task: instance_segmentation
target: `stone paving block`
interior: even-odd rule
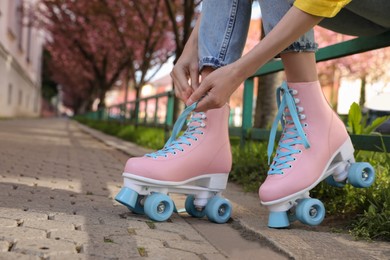
[[[17,221],[12,219],[0,218],[0,227],[16,227],[18,226],[18,222]]]
[[[114,259],[116,256],[116,259],[131,259],[135,257],[139,257],[139,255],[136,242],[133,237],[128,236],[114,236],[102,237],[101,240],[93,240],[88,243],[83,245],[80,253],[87,254],[93,256],[106,257]]]
[[[118,259],[120,258],[110,257],[98,256],[94,255],[76,254],[64,254],[56,256],[51,256],[46,260],[105,260],[114,259]]]
[[[184,251],[191,252],[198,254],[214,253],[218,253],[218,250],[213,246],[206,241],[195,241],[181,240],[179,241],[167,241],[165,242],[165,246],[169,248],[176,249]]]
[[[182,238],[180,235],[173,232],[171,232],[161,231],[156,229],[140,230],[135,229],[136,234],[139,236],[147,237],[157,239],[163,241],[169,241],[175,243],[176,241],[183,240],[183,236]]]
[[[11,242],[18,241],[21,239],[37,239],[46,238],[47,235],[45,231],[36,229],[22,227],[12,228],[8,228],[0,227],[0,240],[6,240]]]
[[[173,232],[180,235],[181,236],[185,239],[193,241],[204,241],[204,238],[195,230],[187,223],[181,219],[177,219],[172,223],[165,222],[163,223],[156,223],[156,229],[163,231],[172,232]]]
[[[33,220],[29,219],[25,221],[24,221],[22,226],[24,227],[37,229],[44,230],[47,232],[50,232],[60,230],[75,230],[75,226],[73,224],[61,222],[53,220],[44,220],[46,221],[38,220]]]
[[[214,253],[216,254],[203,254],[201,255],[201,259],[208,260],[226,260],[227,258],[227,257],[219,253]],[[259,258],[260,259],[261,259],[260,255]]]
[[[77,253],[76,246],[72,243],[65,241],[60,241],[49,239],[35,239],[33,240],[21,240],[16,243],[12,249],[12,252],[14,252],[31,255],[35,255],[41,257],[57,256],[57,255]]]
[[[191,250],[170,248],[166,241],[161,240],[142,236],[142,234],[136,236],[136,239],[138,248],[143,249],[146,253],[147,257],[154,259],[201,259],[201,257],[196,253]]]
[[[151,238],[142,236],[143,235],[134,235],[135,241],[136,239],[136,244],[138,248],[145,248],[147,252],[148,251],[155,250],[163,248],[166,248],[164,244],[164,241],[162,241],[158,239]]]
[[[104,242],[104,238],[116,236],[130,236],[128,229],[121,227],[114,226],[96,225],[92,225],[88,226],[85,226],[83,230],[84,233],[88,234],[89,237],[91,241],[99,241]]]
[[[120,228],[126,231],[129,227],[130,228],[138,230],[146,230],[151,228],[145,222],[149,220],[139,219],[135,218],[134,220],[130,219],[121,219],[119,216],[106,214],[100,214],[97,220],[98,223],[94,223],[97,221],[89,222],[87,222],[81,225],[81,230],[87,230],[91,228],[89,227],[97,224],[98,225],[104,225],[109,226],[115,228]]]
[[[81,215],[71,215],[69,214],[56,212],[56,213],[49,214],[49,218],[58,222],[62,222],[72,224],[75,226],[83,224],[87,221],[86,217]],[[90,222],[92,221],[90,220],[89,220]],[[95,223],[98,224],[98,223],[99,222]]]
[[[6,252],[4,252],[0,254],[0,260],[41,260],[41,258],[37,256],[32,255],[28,255],[19,253]]]
[[[90,238],[89,234],[87,232],[75,230],[56,230],[58,231],[53,231],[48,234],[48,238],[61,241],[66,241],[71,242],[79,246],[81,245],[89,242]]]
[[[10,244],[9,242],[5,241],[0,241],[0,252],[7,252],[9,250]]]
[[[153,259],[166,260],[173,260],[171,259],[180,260],[201,260],[205,259],[194,253],[188,252],[184,252],[180,250],[178,250],[167,248],[163,248],[165,249],[154,250],[150,252],[147,252],[147,258]]]
[[[30,211],[24,211],[20,209],[16,209],[10,208],[1,207],[0,210],[0,217],[3,218],[18,220],[26,220],[30,219],[35,220],[46,220],[48,219],[48,215],[47,214]]]

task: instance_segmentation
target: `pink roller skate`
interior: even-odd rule
[[[367,163],[355,163],[353,146],[343,123],[329,105],[322,93],[320,85],[317,80],[316,82],[283,84],[277,91],[279,111],[272,127],[268,149],[269,159],[272,153],[278,122],[281,121],[283,128],[283,132],[274,158],[265,181],[259,189],[259,195],[262,203],[270,210],[268,226],[274,228],[281,228],[286,227],[295,219],[286,213],[290,211],[295,213],[295,218],[307,225],[319,225],[325,217],[325,208],[321,201],[310,198],[309,191],[325,178],[330,185],[342,187],[347,182],[359,188],[369,187],[374,181],[375,175],[373,167]]]
[[[212,221],[218,223],[224,223],[231,217],[231,202],[219,196],[226,187],[229,173],[231,169],[232,161],[228,131],[229,108],[227,104],[219,109],[210,110],[205,113],[198,113],[194,112],[189,120],[187,129],[182,136],[176,138],[188,116],[196,108],[196,102],[183,111],[174,126],[172,135],[165,145],[163,149],[141,157],[128,159],[123,173],[124,181],[123,187],[115,199],[126,206],[135,213],[144,213],[150,218],[156,221],[165,221],[170,217],[175,207],[173,201],[167,194],[171,193],[188,194],[185,204],[186,211],[193,217],[202,217],[206,215]]]

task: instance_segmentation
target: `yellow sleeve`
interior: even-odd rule
[[[303,11],[310,14],[317,16],[326,17],[331,18],[329,17],[334,17],[344,6],[348,4],[352,0],[297,0],[294,2],[294,6]]]

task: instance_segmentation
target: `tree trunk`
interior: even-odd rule
[[[276,92],[276,88],[282,84],[284,73],[282,72],[278,72],[266,75],[260,77],[258,81],[257,95],[255,112],[254,125],[255,128],[265,128],[269,126],[272,122],[276,114],[277,110],[276,98],[275,94]]]
[[[361,77],[361,84],[360,95],[359,104],[361,108],[363,108],[365,104],[366,100],[365,98],[366,94],[366,77],[362,76],[364,77]]]
[[[340,85],[341,77],[341,73],[339,69],[335,66],[334,65],[334,70],[333,74],[331,94],[330,101],[331,107],[332,105],[333,110],[337,112],[338,107],[338,94]]]
[[[141,96],[141,87],[135,87],[136,94],[135,101],[136,99],[135,106],[135,107],[133,111],[134,115],[133,116],[135,125],[137,128],[139,121],[139,116],[140,108],[139,110],[140,104],[139,100]]]
[[[129,77],[130,79],[129,71],[127,71],[124,76],[123,82],[124,92],[124,99],[123,103],[124,103],[122,112],[121,117],[121,123],[123,124],[125,123],[128,111],[126,110],[128,109],[127,106],[129,90],[129,81],[130,83]]]

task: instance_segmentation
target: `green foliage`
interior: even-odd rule
[[[351,106],[348,115],[348,131],[353,134],[371,134],[374,130],[385,122],[390,119],[390,116],[384,116],[376,118],[370,125],[367,125],[367,116],[363,116],[362,113],[360,106],[356,103],[354,102]]]
[[[240,147],[239,143],[232,145],[233,165],[231,173],[229,179],[243,186],[245,191],[257,191],[260,185],[264,180],[267,174],[268,169],[267,160],[267,150],[266,143],[262,142],[248,141],[244,147]]]
[[[348,184],[343,188],[333,187],[322,181],[316,188],[311,191],[311,196],[319,199],[323,202],[326,208],[328,216],[336,216],[341,219],[350,219],[349,227],[352,234],[359,238],[368,239],[373,239],[390,240],[389,224],[390,216],[390,155],[387,153],[360,151],[356,156],[356,161],[361,161],[368,162],[373,166],[376,171],[376,180],[372,187],[364,189],[355,188]],[[262,142],[248,141],[244,147],[240,147],[236,141],[232,146],[233,160],[233,166],[230,176],[230,180],[242,185],[245,191],[252,192],[256,192],[266,176],[268,170],[267,159],[267,152],[266,142]]]
[[[161,149],[165,142],[164,133],[163,129],[148,127],[140,126],[136,127],[133,125],[125,125],[115,121],[103,121],[87,119],[80,117],[75,117],[75,119],[81,123],[85,124],[92,128],[99,130],[107,134],[112,135],[131,142],[144,147],[154,149]]]
[[[130,141],[142,146],[153,149],[160,149],[165,145],[164,138],[164,131],[161,129],[151,128],[139,126],[137,128],[133,125],[129,125],[122,128],[117,134],[118,137],[128,141]]]
[[[379,239],[383,240],[390,241],[390,189],[385,189],[381,191],[380,197],[384,199],[384,202],[376,200],[369,201],[370,204],[367,210],[364,211],[364,213],[360,215],[356,222],[353,224],[353,228],[351,232],[354,236],[369,240],[374,239]]]
[[[378,239],[390,241],[390,157],[388,153],[382,153],[362,152],[358,154],[357,160],[369,162],[376,170],[376,180],[372,187],[365,189],[366,193],[356,194],[357,198],[358,218],[353,222],[352,232],[355,236],[367,239]]]

